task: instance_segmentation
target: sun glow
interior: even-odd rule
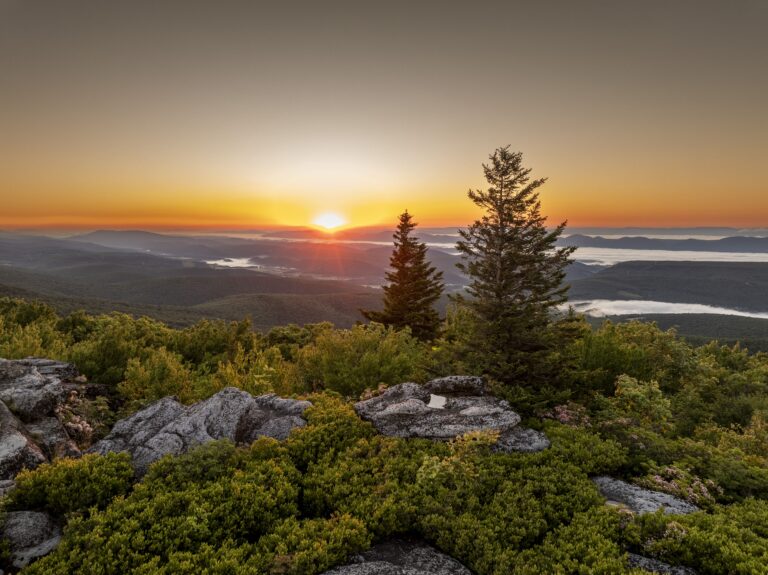
[[[343,216],[333,212],[327,212],[317,215],[312,221],[313,224],[328,231],[333,230],[347,223],[346,220]]]

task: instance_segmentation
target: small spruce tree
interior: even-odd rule
[[[394,247],[390,260],[391,271],[386,273],[386,278],[389,284],[384,286],[384,309],[380,311],[360,310],[366,319],[398,328],[409,327],[414,336],[423,340],[431,340],[436,336],[440,323],[440,319],[434,305],[443,293],[444,287],[441,271],[437,271],[426,258],[427,254],[427,246],[411,235],[417,224],[412,221],[412,217],[407,210],[399,216],[399,223],[394,236]]]
[[[530,169],[522,167],[522,153],[511,153],[508,146],[494,150],[488,165],[482,164],[489,187],[485,190],[470,190],[467,195],[485,213],[466,229],[459,230],[461,237],[456,246],[462,258],[457,267],[469,277],[468,297],[457,296],[458,304],[467,306],[473,313],[477,324],[465,348],[475,355],[474,366],[505,384],[537,387],[551,379],[557,361],[552,359],[563,346],[563,330],[557,330],[553,316],[554,308],[565,302],[568,286],[562,283],[573,247],[556,248],[556,241],[565,227],[565,222],[550,230],[546,228],[537,189],[547,180],[543,179],[530,180]]]

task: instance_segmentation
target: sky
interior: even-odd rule
[[[393,225],[406,207],[421,225],[464,225],[479,215],[465,193],[484,184],[481,165],[496,147],[510,145],[546,184],[540,189],[544,212],[553,224],[567,219],[572,226],[768,226],[768,2],[747,0],[543,1],[273,2],[222,0],[0,0],[0,228],[249,228],[308,225],[321,214],[333,214],[350,226]]]

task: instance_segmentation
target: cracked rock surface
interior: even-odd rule
[[[293,428],[307,425],[302,416],[304,411],[311,406],[311,402],[280,398],[273,394],[255,397],[244,391],[232,387],[226,388],[204,401],[186,407],[172,397],[166,397],[125,419],[118,421],[108,435],[92,447],[90,451],[105,454],[109,452],[128,452],[132,455],[134,468],[139,476],[145,474],[151,464],[165,455],[178,455],[186,452],[193,446],[220,439],[228,439],[238,443],[250,443],[261,435],[284,440]]]
[[[423,542],[419,541],[392,540],[374,546],[363,554],[356,556],[350,564],[338,567],[326,572],[324,575],[473,575],[466,567],[454,559]]]
[[[79,445],[67,427],[68,423],[64,416],[71,401],[77,401],[80,394],[93,393],[96,386],[84,383],[74,365],[38,357],[19,360],[0,359],[0,480],[11,479],[23,469],[31,469],[56,457],[81,455]]]
[[[505,400],[489,395],[481,378],[469,376],[451,376],[433,380],[424,385],[409,382],[390,387],[378,396],[355,404],[355,410],[360,417],[370,422],[384,435],[406,438],[424,438],[436,440],[448,440],[472,431],[497,431],[501,434],[495,450],[503,452],[519,451],[526,452],[540,451],[549,447],[549,441],[543,433],[519,427],[520,417]]]
[[[628,553],[628,562],[631,567],[640,568],[648,572],[663,575],[697,575],[697,572],[687,567],[673,566],[658,560],[631,553]]]
[[[59,544],[61,537],[61,529],[47,513],[32,511],[16,511],[7,513],[2,530],[2,536],[9,542],[11,554],[11,562],[15,568],[21,568],[33,561],[51,552]]]
[[[621,505],[638,514],[652,513],[663,508],[665,514],[687,514],[700,510],[697,506],[672,495],[639,487],[623,481],[605,476],[599,476],[592,479],[609,504]]]

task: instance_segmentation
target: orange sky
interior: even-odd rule
[[[117,3],[0,0],[0,228],[248,228],[307,225],[321,212],[336,212],[352,226],[391,225],[406,207],[422,225],[465,225],[478,214],[466,197],[467,188],[483,186],[481,164],[496,146],[508,145],[521,152],[536,177],[550,177],[540,192],[551,223],[567,219],[572,226],[768,226],[768,76],[766,70],[768,3],[758,1],[609,3],[596,1],[516,4],[508,2],[389,4],[338,2],[265,6],[245,0],[219,3],[197,0]]]

